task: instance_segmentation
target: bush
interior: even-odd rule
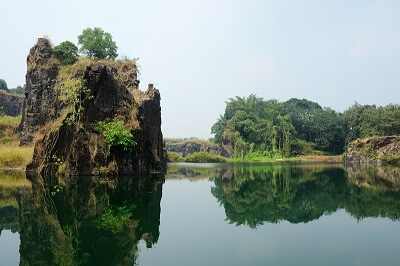
[[[225,158],[221,156],[212,154],[205,152],[196,152],[198,153],[194,153],[184,158],[185,163],[186,162],[199,163],[222,163],[226,162],[226,158]]]
[[[185,159],[181,157],[179,153],[175,152],[167,152],[167,162],[183,162],[184,160]]]
[[[121,147],[125,150],[131,150],[137,143],[134,141],[133,136],[130,131],[125,128],[124,122],[114,118],[111,122],[107,122],[99,121],[97,124],[96,129],[101,132],[105,140],[109,147]]]
[[[61,43],[58,46],[54,47],[53,52],[63,65],[71,65],[75,63],[78,59],[78,48],[76,45],[69,41],[65,41]]]

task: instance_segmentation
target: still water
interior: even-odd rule
[[[0,265],[220,265],[400,265],[400,169],[386,166],[363,169],[356,167],[345,167],[339,164],[259,164],[170,164],[164,182],[161,176],[155,175],[150,178],[127,177],[114,180],[82,177],[65,180],[61,178],[34,178],[32,184],[26,181],[23,173],[0,172]]]

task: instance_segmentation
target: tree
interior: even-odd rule
[[[100,28],[95,27],[94,29],[88,28],[83,30],[82,34],[78,36],[78,43],[81,47],[80,46],[80,51],[84,54],[90,57],[94,57],[98,59],[102,59],[107,58],[113,60],[118,56],[116,43],[112,39],[112,37],[110,33],[105,32]]]
[[[15,88],[10,89],[9,92],[14,94],[18,94],[22,95],[25,94],[25,84],[22,88],[22,86],[18,86]]]
[[[0,79],[0,90],[3,90],[8,91],[8,89],[6,81],[4,79]]]
[[[75,63],[78,59],[78,48],[76,45],[69,41],[65,41],[61,43],[58,46],[54,47],[53,51],[58,59],[60,60],[62,64],[67,65],[71,65]]]

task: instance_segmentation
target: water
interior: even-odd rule
[[[8,174],[1,173],[0,183],[0,265],[34,264],[39,265],[273,265],[397,265],[400,260],[400,172],[399,168],[385,167],[362,169],[334,164],[260,164],[169,164],[165,182],[157,175],[146,179],[129,177],[112,180],[84,177],[67,180],[60,178],[46,178],[46,187],[41,179],[34,181],[31,186],[21,182],[21,177],[12,177]]]

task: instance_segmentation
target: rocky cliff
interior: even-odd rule
[[[219,145],[208,141],[196,138],[191,138],[187,139],[165,139],[165,147],[168,152],[175,152],[180,154],[180,156],[185,157],[198,152],[206,152],[219,155],[225,157],[231,157],[232,153],[223,145]]]
[[[0,110],[2,107],[2,111],[5,115],[12,116],[18,116],[22,114],[22,113],[24,98],[23,96],[10,94],[6,93],[1,93],[0,91]]]
[[[346,162],[352,164],[363,164],[378,165],[390,163],[391,164],[398,164],[400,157],[400,136],[384,136],[380,137],[371,137],[362,139],[358,139],[350,143],[349,142],[347,153]]]
[[[62,105],[59,101],[57,96],[56,83],[59,69],[59,65],[52,52],[52,48],[50,42],[44,38],[39,38],[37,44],[31,48],[30,52],[27,58],[27,65],[26,84],[25,99],[23,105],[22,119],[18,129],[22,133],[21,144],[24,145],[29,144],[33,142],[34,134],[42,127],[57,117],[60,113]]]
[[[134,61],[117,62],[104,60],[100,61],[85,59],[84,63],[78,61],[75,65],[61,68],[53,57],[51,47],[47,40],[39,39],[38,44],[32,48],[28,57],[28,72],[26,78],[26,96],[22,121],[20,127],[23,137],[22,144],[33,142],[35,134],[40,135],[44,134],[43,138],[36,142],[33,160],[27,167],[27,171],[33,173],[39,173],[45,176],[57,174],[76,175],[97,175],[102,173],[127,174],[148,173],[152,171],[162,171],[165,166],[163,138],[161,130],[161,119],[160,92],[150,84],[146,92],[138,91],[137,69]],[[98,125],[107,125],[111,123],[115,123],[124,129],[117,132],[112,128],[108,136],[100,129]],[[132,136],[131,146],[127,147],[118,142],[120,133]]]

